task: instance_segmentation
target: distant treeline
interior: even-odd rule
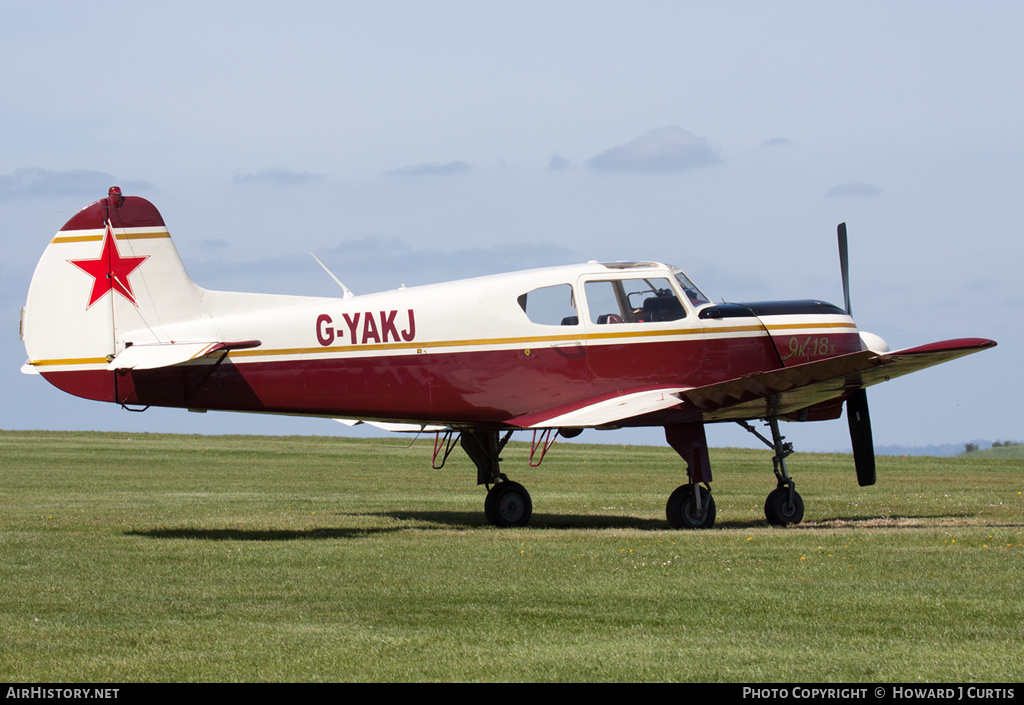
[[[1023,444],[1020,442],[1012,441],[996,441],[992,443],[991,448],[1019,446]],[[964,451],[968,453],[980,450],[978,444],[974,443],[966,443]]]

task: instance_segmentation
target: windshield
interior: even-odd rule
[[[710,303],[710,301],[689,279],[683,272],[676,270],[674,272],[677,281],[683,290],[688,299],[694,307],[698,307],[702,305]]]

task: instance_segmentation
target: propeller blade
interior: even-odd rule
[[[845,306],[848,315],[852,313],[851,308],[849,280],[849,268],[848,245],[846,225],[845,222],[838,225],[837,229],[840,260]]]
[[[875,484],[876,478],[875,459],[866,390],[860,389],[852,393],[846,403],[846,408],[858,482],[861,487]]]
[[[845,402],[858,483],[861,487],[876,484],[875,459],[866,390],[860,389],[852,393]],[[837,232],[845,306],[848,315],[852,315],[850,296],[848,242],[847,231],[845,222],[838,225]]]

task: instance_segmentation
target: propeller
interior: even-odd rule
[[[858,482],[860,486],[874,485],[876,481],[875,459],[866,390],[862,388],[853,392],[846,401],[846,410],[852,445]],[[846,224],[840,223],[837,230],[845,305],[848,315],[852,315],[850,297],[848,244]]]

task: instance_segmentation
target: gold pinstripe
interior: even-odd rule
[[[151,239],[170,238],[169,231],[155,231],[124,233],[115,234],[115,240],[134,240]],[[51,240],[51,244],[75,243],[78,242],[103,241],[104,233],[99,234],[85,235],[57,235]]]
[[[94,364],[101,364],[105,365],[109,363],[106,358],[100,357],[98,358],[76,358],[62,359],[40,360],[29,361],[28,364],[35,366],[79,365]]]
[[[574,336],[563,335],[434,341],[427,342],[368,344],[350,344],[342,346],[236,350],[227,354],[233,359],[279,356],[292,356],[391,351],[421,351],[426,349],[506,346],[510,345],[523,346],[547,343],[564,343],[635,338],[663,338],[675,340],[686,338],[702,337],[706,331],[702,329],[690,330],[669,330],[602,333]],[[769,330],[774,332],[793,329],[841,329],[856,330],[856,325],[843,322],[829,323],[815,323],[769,326]],[[73,358],[30,361],[33,366],[108,364],[106,358]],[[706,332],[718,334],[731,334],[763,331],[762,326],[731,326]]]

